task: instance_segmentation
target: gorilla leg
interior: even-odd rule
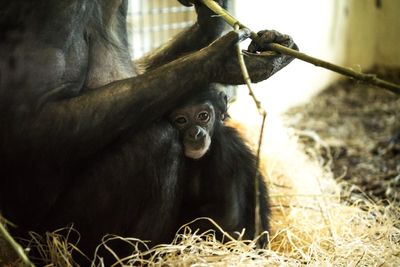
[[[180,194],[178,176],[180,158],[182,154],[176,131],[167,123],[162,121],[139,133],[132,134],[130,139],[117,141],[110,148],[95,159],[91,159],[81,164],[82,167],[89,162],[96,162],[82,172],[82,168],[77,168],[78,175],[66,188],[64,195],[59,198],[59,202],[54,205],[57,209],[48,218],[44,225],[44,230],[54,225],[65,226],[65,222],[74,222],[76,229],[84,234],[78,247],[87,253],[91,253],[101,240],[104,235],[108,233],[151,240],[151,245],[170,241],[176,230],[176,209]],[[61,208],[66,212],[59,212]]]

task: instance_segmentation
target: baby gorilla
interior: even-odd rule
[[[254,239],[255,231],[255,206],[256,196],[255,179],[259,180],[258,185],[260,208],[259,212],[262,231],[269,231],[269,216],[270,212],[267,188],[263,178],[256,166],[256,157],[239,134],[234,128],[224,125],[228,117],[227,110],[227,97],[225,93],[219,90],[213,85],[208,89],[190,99],[172,112],[169,118],[172,123],[179,131],[184,150],[185,158],[183,165],[183,175],[182,180],[184,193],[182,202],[180,222],[185,223],[199,217],[208,217],[214,220],[226,231],[233,236],[245,229],[244,239]],[[202,231],[215,228],[209,221],[197,221],[193,228],[198,228]],[[218,239],[224,239],[217,231]]]
[[[185,156],[194,159],[200,159],[209,149],[211,142],[211,137],[216,119],[215,117],[216,113],[212,104],[208,101],[203,101],[205,102],[195,104],[193,103],[186,106],[173,112],[172,119],[174,126],[181,132]],[[224,118],[220,118],[221,122]]]

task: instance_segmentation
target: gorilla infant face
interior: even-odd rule
[[[206,154],[211,144],[211,138],[214,126],[215,118],[215,110],[210,102],[207,101],[199,104],[189,104],[181,108],[177,109],[171,114],[170,118],[173,124],[180,132],[184,147],[185,156],[194,159],[200,159]]]

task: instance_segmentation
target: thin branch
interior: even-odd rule
[[[318,67],[324,68],[361,81],[386,89],[396,94],[400,94],[400,85],[383,80],[379,78],[374,74],[367,74],[355,71],[353,69],[340,66],[319,59],[286,47],[275,43],[271,43],[273,44],[269,44],[269,48],[274,51],[278,52],[282,54],[286,54],[304,61],[312,64]]]
[[[236,46],[238,59],[242,74],[244,80],[248,88],[250,95],[255,103],[256,106],[259,113],[262,117],[262,122],[259,139],[255,164],[256,168],[254,179],[254,185],[256,194],[255,195],[255,219],[256,217],[255,224],[255,231],[257,237],[261,231],[260,230],[259,223],[261,223],[261,218],[259,217],[260,203],[260,197],[259,182],[258,177],[259,179],[260,160],[261,148],[263,139],[263,135],[267,113],[262,106],[260,101],[256,97],[252,88],[251,84],[252,84],[244,59],[244,58],[240,47],[238,43]],[[240,26],[236,24],[234,29],[238,29]]]
[[[309,63],[319,67],[321,67],[364,82],[370,84],[386,89],[396,94],[400,94],[400,85],[393,83],[380,79],[374,74],[366,74],[352,70],[351,68],[342,67],[320,59],[312,57],[300,52],[275,43],[273,43],[268,45],[268,48],[273,51],[283,54],[289,55],[293,57]],[[212,0],[201,0],[204,5],[205,5],[215,13],[224,19],[227,23],[233,27],[237,26],[241,29],[245,28],[248,29],[246,26],[241,23],[235,18],[226,10],[221,7],[218,3]],[[251,31],[251,39],[253,40],[261,46],[260,38],[255,32]]]

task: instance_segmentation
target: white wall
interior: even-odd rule
[[[348,26],[349,32],[348,36],[347,51],[348,64],[359,64],[362,69],[366,69],[373,65],[377,65],[391,67],[400,67],[400,0],[381,0],[382,5],[379,9],[376,5],[376,0],[352,0],[349,7]]]

